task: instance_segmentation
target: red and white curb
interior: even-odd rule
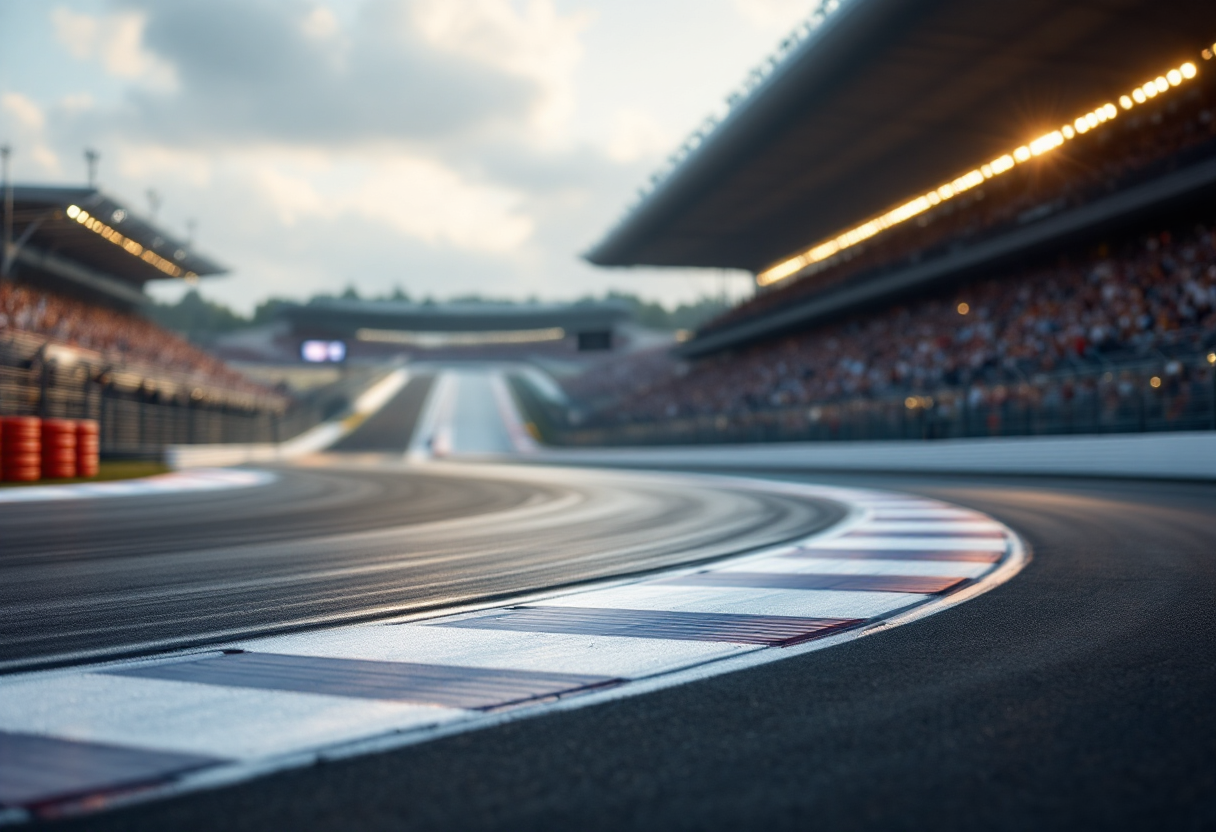
[[[848,505],[849,515],[833,528],[805,539],[702,565],[433,616],[239,641],[209,650],[182,652],[145,659],[0,678],[0,821],[16,822],[63,815],[246,780],[273,771],[421,742],[446,735],[646,692],[830,647],[927,616],[987,591],[1017,574],[1029,556],[1014,532],[984,514],[921,497],[862,490],[751,482],[751,486],[837,501]]]
[[[276,476],[266,471],[200,468],[186,471],[134,479],[103,482],[19,487],[0,489],[0,504],[42,501],[53,501],[121,497],[165,495],[246,488],[265,485],[276,481]]]

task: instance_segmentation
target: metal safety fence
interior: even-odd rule
[[[180,444],[273,442],[291,438],[321,421],[328,413],[315,403],[296,402],[282,395],[227,397],[209,389],[162,378],[146,377],[126,369],[79,361],[61,361],[40,350],[31,354],[24,344],[9,339],[0,344],[0,416],[25,415],[47,418],[93,419],[99,422],[101,454],[108,457],[159,457],[166,446]]]
[[[1216,430],[1216,352],[1194,356],[1165,358],[1090,370],[1037,375],[1011,383],[970,385],[793,406],[780,406],[637,422],[606,408],[587,424],[571,424],[571,414],[530,391],[521,379],[515,383],[516,396],[539,432],[550,444],[574,446],[619,446],[797,441],[922,440],[975,437],[1134,433],[1160,431]]]

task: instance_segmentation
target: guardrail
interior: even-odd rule
[[[169,445],[279,442],[298,435],[332,415],[321,403],[296,403],[279,394],[269,394],[261,399],[245,394],[227,397],[220,391],[180,383],[172,387],[128,368],[100,367],[88,361],[59,359],[45,347],[32,352],[25,343],[8,339],[0,351],[0,416],[35,416],[43,418],[89,419],[98,421],[101,454],[110,457],[159,457]]]

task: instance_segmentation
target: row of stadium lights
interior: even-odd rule
[[[186,271],[157,253],[126,237],[116,230],[78,206],[73,204],[66,209],[67,216],[107,240],[119,246],[132,255],[138,257],[171,277],[184,277],[190,279],[198,276],[194,273]]]
[[[805,250],[756,274],[759,286],[768,286],[791,277],[811,265],[819,263],[888,229],[922,213],[947,200],[1040,155],[1046,153],[1116,117],[1120,111],[1113,103],[1107,103],[1065,125],[1042,136],[896,208],[844,232],[836,237]],[[1195,64],[1187,62],[1119,97],[1119,105],[1126,111],[1198,76]],[[1211,60],[1216,49],[1215,45],[1202,53],[1205,60]]]

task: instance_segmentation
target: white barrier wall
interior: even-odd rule
[[[912,441],[788,443],[573,450],[547,449],[535,458],[565,463],[777,469],[1061,475],[1216,480],[1216,430],[1107,436],[1059,436]]]
[[[166,448],[166,463],[175,469],[206,467],[220,467],[255,462],[268,462],[288,459],[324,450],[351,432],[370,416],[378,411],[408,383],[410,375],[407,370],[400,368],[389,373],[367,389],[356,399],[349,414],[340,419],[322,423],[298,436],[281,443],[217,444],[207,445],[179,445]]]

